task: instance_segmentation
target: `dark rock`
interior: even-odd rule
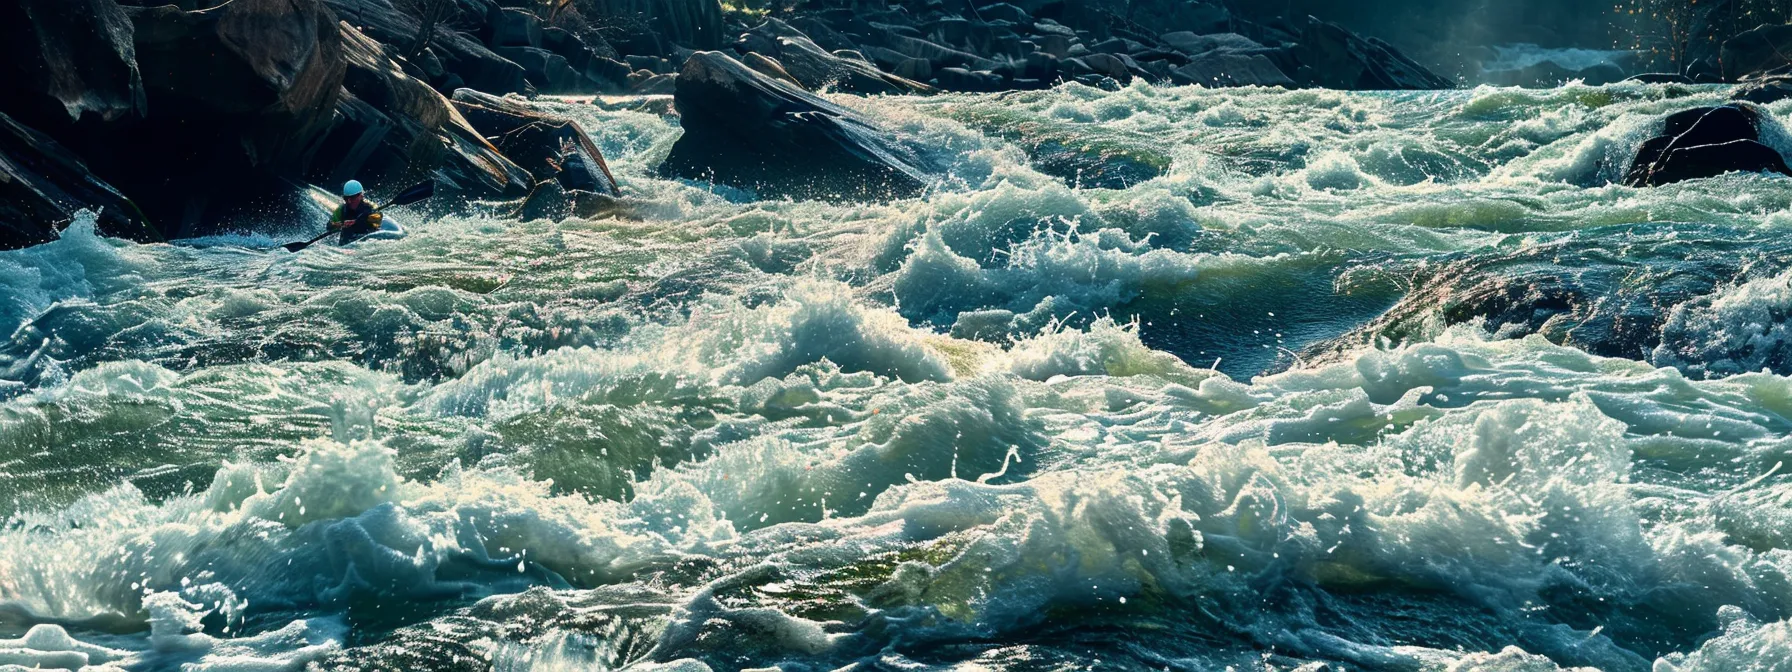
[[[1151,28],[1161,31],[1187,31],[1201,34],[1222,33],[1232,30],[1233,22],[1230,12],[1217,4],[1205,2],[1191,2],[1187,0],[1134,0],[1128,5],[1125,17],[1129,24]]]
[[[50,138],[0,113],[0,249],[14,249],[53,240],[58,229],[70,221],[78,210],[87,209],[98,213],[98,229],[102,234],[146,240],[160,239],[159,233],[149,226],[134,204],[110,185],[94,176],[80,158]]]
[[[887,40],[890,48],[909,57],[923,58],[931,62],[936,69],[944,67],[955,67],[971,70],[991,70],[998,66],[996,62],[979,56],[933,43],[925,40],[897,35],[890,35]]]
[[[1063,71],[1073,77],[1082,77],[1088,75],[1098,75],[1093,67],[1081,58],[1077,57],[1063,59],[1061,63]]]
[[[1782,72],[1792,67],[1792,24],[1784,25],[1768,24],[1743,32],[1723,42],[1719,60],[1722,65],[1720,74],[1724,79],[1733,81],[1766,74]]]
[[[1069,57],[1074,38],[1056,33],[1050,33],[1037,36],[1033,41],[1037,46],[1038,51],[1060,59]]]
[[[800,87],[804,85],[788,72],[781,63],[771,57],[755,52],[750,52],[743,55],[739,60],[750,68],[759,73]]]
[[[1374,38],[1364,39],[1336,24],[1309,17],[1300,40],[1290,51],[1302,66],[1301,85],[1350,90],[1422,90],[1455,88],[1453,83],[1411,60],[1386,43]]]
[[[946,16],[924,24],[921,27],[923,34],[928,39],[937,43],[947,45],[970,46],[973,29],[971,22],[962,16]]]
[[[101,122],[145,115],[147,102],[136,62],[132,22],[113,0],[15,0],[0,4],[0,89],[6,91],[3,106],[20,121],[46,129],[62,128],[88,115]]]
[[[1766,105],[1792,97],[1792,77],[1772,77],[1765,79],[1749,82],[1732,93],[1731,99]]]
[[[527,222],[541,220],[560,221],[572,215],[572,204],[567,190],[559,182],[550,180],[538,183],[532,192],[526,197],[512,217],[518,221]]]
[[[1245,36],[1234,33],[1226,33],[1203,35],[1185,31],[1165,33],[1159,37],[1165,44],[1186,54],[1195,55],[1217,50],[1245,51],[1252,52],[1264,49],[1263,45]]]
[[[831,52],[846,51],[856,51],[858,46],[854,41],[822,21],[812,17],[797,17],[788,22],[791,27],[806,36],[818,45]]]
[[[930,92],[932,88],[918,82],[883,72],[865,61],[838,57],[824,50],[799,31],[778,19],[771,19],[743,36],[739,44],[751,46],[753,51],[774,58],[795,81],[808,90],[828,88],[848,93],[867,94],[902,94]]]
[[[566,59],[569,65],[587,81],[582,87],[606,92],[623,90],[627,76],[633,70],[627,65],[600,55],[579,36],[560,28],[545,28],[543,32],[542,47]]]
[[[655,73],[665,74],[671,71],[671,66],[667,60],[659,56],[637,55],[630,55],[625,58],[628,66],[636,70],[645,70]]]
[[[568,188],[618,195],[619,190],[599,149],[583,129],[570,120],[545,114],[509,100],[464,88],[453,95],[453,106],[468,123],[503,153],[529,172],[537,182],[556,182]]]
[[[599,0],[596,4],[603,16],[641,17],[652,30],[667,41],[699,49],[713,49],[722,47],[726,39],[722,7],[718,0]]]
[[[1034,27],[1036,34],[1043,35],[1057,35],[1062,36],[1068,39],[1075,39],[1078,37],[1075,30],[1067,26],[1050,19],[1042,19],[1037,22]]]
[[[533,47],[496,47],[497,53],[524,68],[527,80],[541,93],[558,94],[593,93],[606,89],[602,83],[587,78],[564,57],[544,49]]]
[[[977,8],[976,14],[986,21],[1008,21],[1018,25],[1029,25],[1033,24],[1033,17],[1025,10],[1010,3],[998,3]]]
[[[466,34],[446,27],[438,27],[428,51],[439,61],[444,72],[459,80],[451,83],[445,75],[441,81],[431,81],[439,90],[451,91],[461,85],[497,94],[520,92],[525,89],[525,72],[521,66],[498,55]],[[378,0],[323,0],[340,18],[376,40],[389,45],[409,45],[419,29],[416,19],[394,9],[389,3]]]
[[[1792,170],[1778,151],[1762,143],[1765,136],[1786,137],[1785,130],[1770,116],[1748,102],[1688,110],[1670,115],[1664,119],[1661,133],[1643,143],[1632,161],[1624,181],[1627,186],[1659,186],[1681,181],[1711,177],[1730,172],[1771,172],[1792,175]]]
[[[914,81],[925,81],[934,77],[931,63],[925,59],[906,57],[892,69],[892,74]]]
[[[991,37],[987,53],[993,57],[999,56],[1013,58],[1019,57],[1027,53],[1023,42],[1019,36],[1010,34],[999,34]]]
[[[372,186],[401,187],[419,175],[431,174],[444,196],[463,199],[504,199],[525,196],[535,180],[533,176],[501,153],[459,114],[450,101],[425,83],[407,75],[376,40],[350,27],[342,26],[342,41],[347,67],[344,96],[336,111],[336,120],[325,139],[316,147],[312,169],[306,175],[310,180],[333,186],[349,179],[358,179]]]
[[[1026,78],[1047,81],[1053,80],[1058,76],[1060,68],[1060,59],[1052,54],[1043,52],[1035,52],[1027,56],[1022,74]]]
[[[170,238],[196,234],[233,217],[232,209],[256,209],[236,199],[261,195],[287,177],[302,175],[310,168],[312,150],[332,126],[346,71],[338,23],[328,8],[316,0],[235,0],[208,11],[186,12],[171,6],[127,9],[135,28],[134,45],[147,96],[154,103],[142,124],[108,128],[100,148],[82,148],[109,182],[131,197]],[[107,142],[132,146],[129,153],[103,150]]]
[[[1087,55],[1080,59],[1090,67],[1096,73],[1113,79],[1119,83],[1130,82],[1134,75],[1134,71],[1139,69],[1129,56],[1101,53]]]
[[[531,12],[515,8],[505,7],[496,12],[491,23],[491,33],[490,44],[494,47],[540,47],[543,43],[543,27],[541,19]]]
[[[869,27],[886,40],[891,36],[900,36],[921,39],[923,35],[920,30],[911,25],[903,24],[890,24],[875,22],[867,22]]]
[[[631,75],[631,84],[628,92],[634,95],[672,95],[675,90],[678,74],[658,74],[648,73],[648,76],[637,78]],[[641,71],[634,74],[639,75],[646,71]]]
[[[1116,37],[1091,45],[1092,50],[1100,53],[1123,54],[1135,54],[1145,51],[1146,47],[1142,44],[1125,38]]]
[[[756,191],[763,197],[787,197],[835,200],[880,200],[917,195],[928,183],[918,155],[872,122],[790,84],[760,75],[726,54],[705,51],[689,58],[678,76],[675,100],[685,131],[659,170],[664,175],[695,180],[708,180]]]
[[[866,46],[861,48],[861,52],[876,66],[899,76],[906,76],[896,72],[896,68],[909,59],[915,58],[888,48],[873,46]],[[925,62],[927,59],[917,59]]]
[[[1154,62],[1167,64],[1170,68],[1179,67],[1192,61],[1189,56],[1181,52],[1163,49],[1151,49],[1133,55],[1136,61],[1142,65]]]
[[[1170,80],[1178,84],[1214,87],[1255,86],[1273,87],[1278,86],[1292,88],[1297,84],[1268,58],[1259,54],[1242,55],[1220,51],[1211,51],[1192,58],[1188,64],[1170,72]]]
[[[972,71],[956,67],[946,67],[936,71],[935,80],[940,87],[947,90],[965,92],[990,92],[1002,90],[1002,78],[987,71]]]

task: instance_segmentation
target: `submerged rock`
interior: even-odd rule
[[[1772,118],[1753,105],[1744,102],[1720,106],[1691,109],[1670,115],[1664,119],[1661,133],[1641,145],[1626,174],[1624,183],[1629,186],[1659,186],[1681,181],[1710,177],[1732,172],[1771,172],[1792,175],[1792,171],[1779,151],[1760,141],[1770,135],[1784,137],[1786,132]]]
[[[788,83],[760,74],[733,58],[717,52],[699,52],[686,62],[678,77],[674,100],[685,131],[660,169],[662,175],[697,180],[709,180],[759,192],[761,197],[787,197],[832,200],[876,200],[914,196],[929,182],[918,154],[869,120]]]

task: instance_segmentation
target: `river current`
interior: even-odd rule
[[[289,253],[266,249],[316,230],[312,222],[289,231],[145,245],[97,237],[84,219],[52,243],[0,256],[0,664],[96,670],[1061,670],[1792,671],[1792,178],[1737,174],[1644,190],[1611,185],[1662,114],[1726,99],[1729,88],[1638,85],[1404,93],[1156,88],[1142,84],[1111,92],[1069,84],[1044,93],[837,99],[918,145],[948,172],[918,198],[873,204],[767,201],[724,187],[655,177],[680,131],[675,118],[557,99],[536,105],[580,122],[604,149],[627,197],[620,216],[552,222],[408,213],[409,238]]]

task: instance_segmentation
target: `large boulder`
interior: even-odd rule
[[[14,0],[0,4],[0,88],[5,90],[0,106],[19,120],[46,129],[63,127],[85,116],[107,122],[127,117],[140,117],[146,112],[146,99],[136,60],[132,24],[125,12],[112,0]]]
[[[1390,45],[1376,38],[1363,38],[1337,24],[1309,17],[1298,43],[1291,49],[1292,55],[1299,65],[1296,71],[1287,73],[1302,85],[1349,90],[1421,90],[1454,88],[1454,83],[1412,60]]]
[[[0,112],[0,249],[14,249],[55,239],[57,230],[71,220],[77,211],[85,209],[97,212],[99,229],[103,234],[151,240],[159,237],[129,200],[111,186],[93,175],[81,159],[46,135],[25,126]]]
[[[468,89],[455,91],[452,101],[454,107],[477,131],[494,143],[497,148],[530,173],[536,182],[555,182],[568,191],[581,191],[612,196],[619,195],[619,189],[599,148],[582,128],[570,120],[543,113],[518,102]]]
[[[1658,186],[1686,180],[1711,177],[1731,172],[1769,172],[1792,175],[1792,171],[1779,151],[1761,141],[1765,137],[1787,137],[1785,130],[1771,116],[1752,104],[1740,102],[1726,105],[1691,109],[1664,117],[1661,132],[1643,143],[1631,163],[1624,180],[1628,186]]]
[[[352,178],[397,189],[412,181],[432,176],[442,191],[467,199],[511,199],[528,195],[535,179],[490,143],[464,118],[450,101],[428,85],[407,75],[384,51],[384,46],[346,24],[340,26],[348,67],[343,100],[329,138],[319,147],[310,179],[332,185]]]
[[[1771,74],[1785,74],[1792,69],[1792,24],[1782,25],[1767,24],[1741,33],[1723,42],[1720,52],[1721,76],[1731,81]]]
[[[684,131],[660,169],[662,175],[697,180],[708,180],[759,192],[759,196],[833,200],[880,200],[918,195],[930,181],[918,154],[869,120],[788,83],[759,74],[733,58],[717,52],[700,52],[688,58],[678,77],[674,99]]]
[[[1211,88],[1243,86],[1285,87],[1292,88],[1297,84],[1263,54],[1244,54],[1223,50],[1207,51],[1192,57],[1190,63],[1172,71],[1171,78],[1174,83],[1186,85],[1199,85]]]
[[[170,237],[202,234],[221,222],[241,223],[245,212],[264,210],[271,191],[281,189],[281,178],[305,173],[314,147],[332,127],[346,69],[336,18],[319,0],[234,0],[211,9],[187,12],[172,6],[126,9],[134,24],[134,47],[150,104],[148,117],[140,124],[112,125],[79,148],[100,173],[127,195]]]
[[[499,94],[524,91],[526,73],[523,67],[497,54],[466,34],[444,26],[437,28],[428,51],[440,63],[442,76],[429,82],[442,90],[451,90],[464,86]],[[340,18],[378,41],[388,45],[409,46],[418,32],[417,19],[396,10],[385,0],[324,0]]]
[[[824,49],[802,32],[774,18],[744,34],[737,43],[737,49],[745,54],[754,53],[773,59],[795,80],[805,88],[813,91],[825,88],[847,93],[866,94],[904,94],[933,92],[932,87],[900,76],[883,72],[866,60],[839,57]]]

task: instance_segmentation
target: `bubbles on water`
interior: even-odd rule
[[[1777,654],[1792,601],[1784,536],[1787,378],[1744,372],[1776,367],[1784,278],[1776,266],[1671,311],[1650,362],[1601,358],[1536,337],[1503,340],[1438,318],[1408,342],[1335,341],[1460,259],[1515,259],[1582,235],[1624,264],[1631,225],[1667,230],[1663,250],[1720,248],[1734,232],[1770,230],[1792,193],[1773,180],[1741,175],[1647,191],[1605,185],[1650,118],[1721,94],[1631,84],[1433,94],[1076,86],[1005,97],[841,98],[939,154],[948,174],[928,195],[886,204],[755,202],[653,174],[679,132],[675,119],[546,100],[593,131],[628,193],[622,216],[522,223],[470,216],[419,222],[407,240],[288,256],[244,250],[249,238],[142,247],[98,238],[79,222],[57,243],[0,255],[0,320],[13,336],[0,352],[0,488],[14,517],[0,532],[0,601],[34,627],[0,643],[36,664],[324,664],[415,651],[414,665],[480,655],[496,666],[634,664],[640,669],[837,668],[867,656],[923,667],[1050,660],[1054,646],[1107,660],[1133,655],[1100,638],[1108,627],[1138,647],[1206,667],[1262,662],[1426,669],[1729,669]],[[1154,176],[1101,189],[1048,171],[1040,147]]]

